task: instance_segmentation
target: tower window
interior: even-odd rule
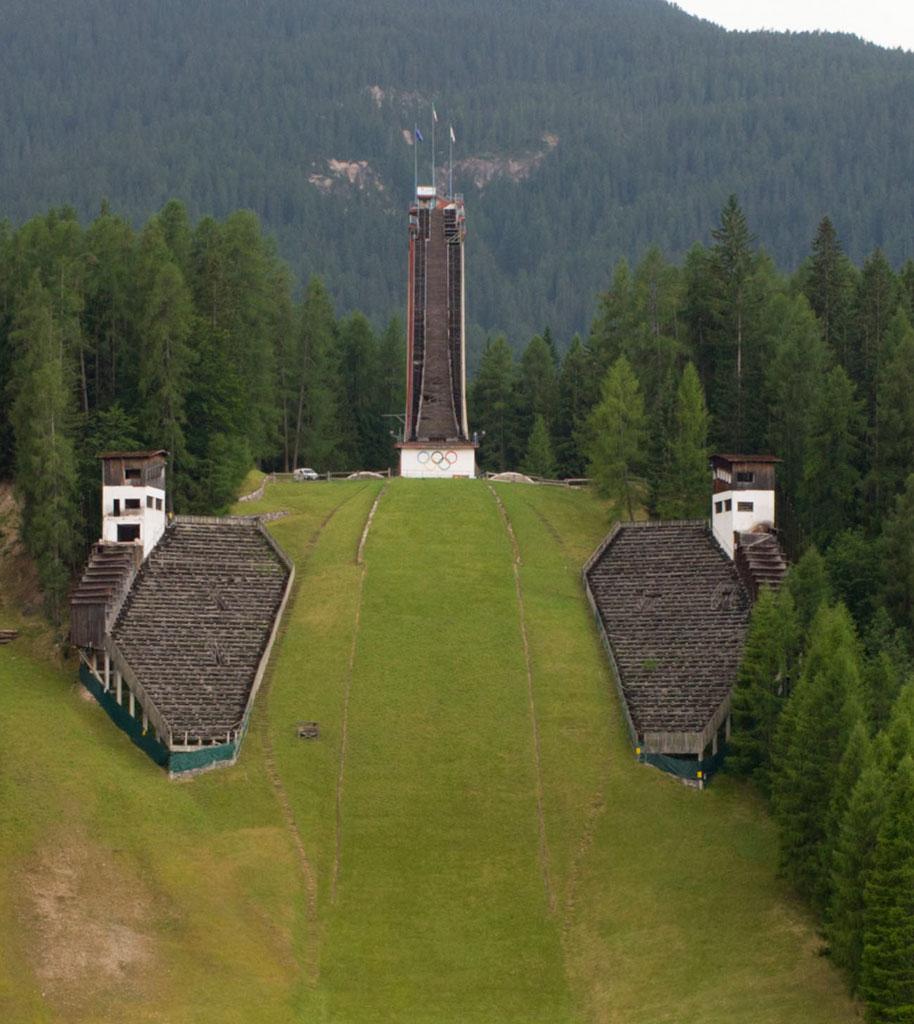
[[[732,500],[730,499],[726,499],[725,502],[725,510],[727,511],[731,511],[732,509]]]
[[[750,483],[754,482],[754,472],[745,471],[737,472],[737,481],[741,483]]]
[[[140,499],[125,499],[124,504],[126,510],[138,510],[141,508],[141,504]]]
[[[125,468],[125,479],[130,480],[137,480],[141,479],[142,470],[139,468]]]
[[[120,499],[115,498],[113,501],[113,515],[116,517],[120,515]]]
[[[119,524],[117,528],[117,538],[118,542],[127,542],[139,540],[140,536],[140,526],[136,524],[125,525]]]
[[[155,498],[155,507],[157,511],[161,511],[163,506],[161,498]]]
[[[737,506],[737,510],[741,512],[754,512],[754,502],[738,502]]]
[[[719,514],[723,511],[723,501],[719,501],[715,503],[715,512]]]
[[[153,508],[153,496],[146,496],[146,506],[149,510]]]

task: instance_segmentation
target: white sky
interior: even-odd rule
[[[914,4],[909,0],[673,0],[683,10],[731,29],[766,29],[800,31],[815,30],[848,32],[880,45],[914,50]]]

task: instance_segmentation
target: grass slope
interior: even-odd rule
[[[729,1021],[834,1024],[857,1019],[837,974],[819,956],[811,923],[774,876],[775,844],[772,826],[752,794],[724,778],[700,795],[631,760],[605,662],[582,595],[578,567],[606,529],[604,509],[588,495],[546,488],[496,487],[517,544],[521,607],[515,587],[515,549],[492,491],[480,482],[393,481],[379,501],[361,565],[355,560],[360,536],[381,482],[270,486],[263,501],[240,506],[239,511],[290,510],[270,527],[298,565],[296,592],[239,766],[182,784],[169,783],[77,690],[73,666],[55,667],[37,630],[0,652],[0,1019],[18,1022],[358,1022],[589,1021],[650,1024]],[[303,744],[293,728],[300,718],[320,721],[321,740]]]

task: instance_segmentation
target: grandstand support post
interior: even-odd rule
[[[135,698],[134,694],[132,690],[128,688],[128,693],[129,713],[131,717],[135,717]]]
[[[715,731],[712,740],[712,756],[716,756],[718,752],[718,733],[719,732]]]
[[[110,689],[110,672],[111,668],[110,661],[110,655],[106,649],[104,657],[104,689],[107,693]]]
[[[119,707],[122,703],[122,677],[121,672],[117,669],[115,670],[116,701]]]

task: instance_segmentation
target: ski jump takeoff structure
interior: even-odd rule
[[[440,196],[435,186],[418,186],[409,217],[409,265],[406,410],[403,438],[400,444],[400,475],[406,477],[475,477],[476,442],[469,435],[466,404],[465,213],[462,195]]]
[[[236,761],[294,578],[294,566],[256,517],[203,517],[166,515],[166,451],[103,453],[103,537],[93,548],[82,579],[71,596],[71,642],[80,652],[80,679],[111,719],[151,758],[176,778]]]

